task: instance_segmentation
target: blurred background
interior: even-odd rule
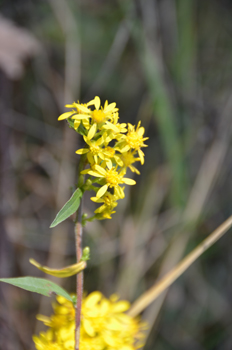
[[[132,302],[208,235],[231,214],[232,131],[232,3],[228,0],[120,0],[116,1],[96,0],[42,0],[35,2],[31,0],[2,0],[0,7],[0,186],[1,193],[0,220],[0,277],[32,276],[45,277],[27,261],[31,258],[51,267],[61,267],[75,262],[73,223],[71,218],[53,229],[48,229],[58,211],[71,196],[76,178],[78,157],[75,153],[80,143],[78,135],[63,122],[57,122],[58,116],[65,111],[64,104],[78,100],[84,103],[98,95],[102,101],[116,102],[120,112],[120,121],[135,124],[140,120],[145,128],[149,147],[145,149],[145,165],[139,168],[141,176],[133,175],[138,185],[126,189],[126,198],[120,202],[111,220],[88,223],[84,231],[84,244],[91,247],[91,259],[85,274],[85,292],[99,290],[108,297],[115,292]],[[143,318],[150,323],[145,350],[219,350],[232,350],[232,254],[232,235],[228,233],[196,262],[160,297],[144,311]],[[11,286],[0,284],[0,350],[34,350],[31,336],[44,328],[35,318],[36,313],[51,315],[51,298],[44,298]],[[70,292],[75,292],[75,277],[63,280],[53,279]],[[84,202],[84,211],[90,214],[95,210],[95,204],[86,195]]]

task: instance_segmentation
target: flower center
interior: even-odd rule
[[[90,147],[90,151],[93,155],[97,155],[99,153],[100,149],[100,147],[95,145],[91,145]]]
[[[111,207],[109,206],[112,206],[114,201],[112,196],[109,194],[108,194],[104,196],[104,202],[107,206]]]
[[[110,198],[108,197],[110,196],[105,196],[104,199],[105,204],[108,206],[110,206],[111,202]]]
[[[92,118],[95,123],[100,123],[104,122],[106,117],[105,113],[101,110],[94,110],[92,113]]]
[[[143,143],[142,136],[138,135],[138,133],[134,131],[129,133],[128,132],[127,138],[127,142],[130,147],[134,149],[138,149],[141,145]]]
[[[135,160],[133,154],[129,153],[125,153],[121,155],[121,158],[125,166],[127,167],[135,162]]]
[[[106,151],[108,156],[111,158],[114,156],[115,152],[115,151],[111,146],[110,148],[109,146],[105,148],[105,152]]]
[[[121,175],[118,174],[118,172],[112,169],[108,171],[106,176],[106,180],[109,185],[110,183],[110,187],[111,187],[115,186],[119,184],[121,180]]]

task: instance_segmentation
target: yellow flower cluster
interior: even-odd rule
[[[119,115],[118,110],[115,103],[108,104],[107,100],[102,108],[100,99],[97,95],[95,98],[86,104],[74,103],[65,107],[72,108],[72,111],[63,113],[57,120],[67,119],[70,126],[82,135],[87,147],[75,151],[77,154],[86,155],[87,161],[90,167],[81,173],[91,175],[91,180],[88,187],[96,192],[96,196],[91,198],[93,202],[103,203],[95,212],[95,217],[99,219],[111,218],[111,214],[115,212],[114,209],[117,205],[117,200],[124,198],[124,184],[133,185],[137,182],[129,178],[124,177],[128,168],[133,172],[139,174],[139,170],[135,168],[133,164],[138,160],[142,165],[144,162],[144,154],[141,148],[147,146],[143,143],[147,138],[143,137],[145,130],[138,122],[137,128],[129,123],[118,123]],[[92,185],[94,183],[100,185],[100,188]]]
[[[129,309],[130,305],[128,301],[118,301],[117,295],[113,295],[107,300],[100,292],[96,291],[84,298],[82,303],[82,314],[80,334],[80,350],[133,350],[142,347],[144,344],[143,340],[144,336],[143,332],[146,328],[146,324],[127,315],[125,311]],[[54,314],[50,318],[40,315],[36,317],[43,322],[50,329],[46,332],[42,332],[39,336],[32,336],[37,350],[73,350],[75,345],[74,337],[75,329],[75,311],[72,303],[59,295],[57,298],[58,303],[53,304]]]

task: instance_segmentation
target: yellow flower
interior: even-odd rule
[[[116,135],[127,132],[126,125],[126,123],[115,123],[115,124],[108,121],[106,121],[102,128],[106,130],[109,130],[113,132],[112,135],[113,136],[112,139],[117,137],[116,136]]]
[[[41,332],[39,337],[37,336],[33,336],[33,340],[35,344],[36,349],[39,350],[63,350],[63,347],[55,341],[54,343],[53,338],[53,332],[52,330],[48,330],[45,334],[45,332]]]
[[[53,303],[53,308],[55,313],[49,318],[45,316],[41,315],[37,315],[37,319],[43,322],[46,326],[50,327],[54,330],[61,328],[59,327],[67,326],[71,323],[72,323],[75,316],[75,311],[71,302],[67,300],[63,297],[61,296],[57,296],[57,299],[58,303]]]
[[[93,101],[88,102],[90,103],[84,104],[79,104],[75,102],[72,103],[74,104],[66,104],[65,107],[70,108],[75,108],[71,111],[72,112],[66,112],[60,115],[58,119],[59,121],[62,120],[70,118],[75,119],[74,122],[74,126],[75,130],[78,129],[79,126],[82,120],[82,124],[86,127],[84,128],[89,129],[89,118],[88,111],[89,111],[87,107],[91,105],[93,105]],[[87,110],[87,113],[82,111],[84,110],[83,109]],[[74,110],[75,109],[76,109],[76,111]]]
[[[128,166],[132,172],[134,172],[139,175],[140,174],[139,170],[132,165],[134,163],[137,161],[141,160],[140,159],[139,157],[135,158],[134,155],[134,153],[130,152],[125,152],[120,155],[120,158],[123,162],[125,168],[127,168]],[[126,173],[126,169],[125,170],[125,174]]]
[[[114,188],[114,194],[119,198],[124,198],[124,194],[123,189],[118,185],[123,184],[133,185],[137,183],[133,180],[128,178],[124,178],[122,173],[121,173],[117,171],[117,167],[112,167],[107,164],[108,168],[104,169],[104,168],[98,165],[94,165],[92,169],[83,171],[82,173],[86,173],[92,176],[104,179],[106,183],[100,188],[96,194],[96,197],[99,198],[103,196],[109,187],[110,188]]]
[[[105,154],[104,150],[105,149],[100,146],[105,142],[105,138],[104,135],[97,140],[92,140],[96,133],[97,129],[96,124],[93,124],[89,130],[88,135],[83,137],[89,148],[85,148],[77,150],[76,153],[79,154],[87,154],[88,162],[92,165],[98,162],[98,157],[100,157],[103,161],[105,158]]]
[[[106,121],[108,120],[112,120],[114,119],[114,115],[118,110],[118,108],[116,108],[116,103],[112,103],[108,105],[108,101],[105,101],[104,108],[101,107],[101,103],[100,99],[97,95],[96,97],[84,106],[78,103],[76,107],[80,112],[72,116],[72,119],[77,120],[81,119],[84,117],[92,118],[92,124],[95,124],[100,125]],[[95,109],[93,111],[87,107],[91,105],[94,105]]]
[[[103,135],[96,140],[92,139],[96,136],[97,128],[97,124],[93,124],[90,128],[88,132],[87,136],[83,136],[84,140],[89,147],[87,148],[83,148],[76,151],[77,154],[87,154],[87,156],[88,160],[91,165],[98,164],[98,156],[100,159],[100,161],[105,160],[107,165],[109,163],[111,167],[112,165],[112,160],[118,164],[118,165],[123,166],[123,163],[119,156],[115,154],[115,152],[114,148],[107,146],[111,139],[109,139],[107,133],[103,133]]]
[[[111,214],[115,213],[116,212],[112,210],[117,206],[117,200],[120,199],[116,196],[107,191],[101,198],[95,197],[91,197],[91,200],[97,203],[105,203],[95,210],[95,213],[101,215],[98,215],[98,219],[103,219],[108,218],[106,219],[111,219]]]
[[[106,164],[109,164],[110,167],[112,167],[112,161],[116,163],[117,164],[122,167],[123,166],[123,162],[120,158],[120,156],[115,153],[115,149],[109,146],[107,146],[104,151],[105,156],[106,160]]]
[[[68,118],[69,125],[75,129],[83,136],[86,146],[75,152],[80,155],[86,155],[84,166],[87,165],[91,167],[86,170],[81,171],[81,174],[87,174],[96,178],[94,179],[87,179],[83,186],[83,190],[94,190],[97,196],[91,199],[98,203],[103,203],[99,208],[95,210],[95,215],[88,220],[109,218],[110,219],[118,200],[124,198],[124,189],[121,185],[125,184],[132,185],[136,183],[134,180],[124,177],[128,168],[136,174],[140,174],[139,170],[133,165],[137,161],[144,164],[144,154],[141,148],[148,146],[143,143],[149,138],[144,137],[145,128],[141,127],[141,122],[138,123],[137,127],[129,123],[118,123],[119,117],[118,109],[115,102],[109,104],[106,100],[103,108],[101,105],[101,99],[96,95],[94,99],[85,104],[75,103],[65,106],[72,109],[72,111],[63,113],[59,118],[59,120]],[[109,200],[108,192],[115,196],[111,204],[106,204]]]
[[[139,348],[144,345],[142,340],[144,337],[143,332],[146,328],[146,325],[138,320],[129,316],[125,313],[130,307],[130,303],[126,301],[119,301],[117,295],[112,295],[108,300],[99,292],[97,291],[92,293],[83,299],[82,308],[82,314],[80,334],[80,350],[134,350]],[[38,336],[34,336],[33,339],[37,350],[74,350],[75,314],[73,304],[61,297],[58,297],[59,304],[54,304],[54,315],[51,316],[51,323],[44,322],[50,327],[47,332],[43,332]],[[54,319],[59,319],[61,322],[53,324]],[[66,315],[66,319],[62,316]],[[46,317],[46,320],[50,318]]]
[[[136,129],[135,130],[135,126],[134,126],[129,123],[128,124],[128,130],[127,135],[122,135],[121,139],[116,145],[122,153],[129,151],[130,149],[138,151],[138,153],[141,164],[144,164],[144,153],[142,152],[141,147],[146,147],[148,146],[144,144],[144,141],[148,139],[148,137],[144,138],[143,137],[145,131],[144,127],[140,127],[141,123],[142,122],[139,122]]]

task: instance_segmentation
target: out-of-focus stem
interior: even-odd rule
[[[76,288],[77,294],[76,312],[75,323],[75,350],[79,350],[80,335],[81,315],[82,296],[83,292],[83,272],[81,272],[77,274]],[[75,227],[76,250],[76,253],[77,261],[81,261],[80,260],[82,256],[82,229],[83,231],[82,224],[82,199],[77,213],[77,219]]]
[[[232,224],[232,216],[231,216],[224,222],[204,240],[178,264],[159,281],[155,285],[149,289],[136,300],[132,306],[128,313],[131,317],[135,317],[157,298],[160,294],[174,282],[190,265],[210,247],[218,240],[231,228]]]

